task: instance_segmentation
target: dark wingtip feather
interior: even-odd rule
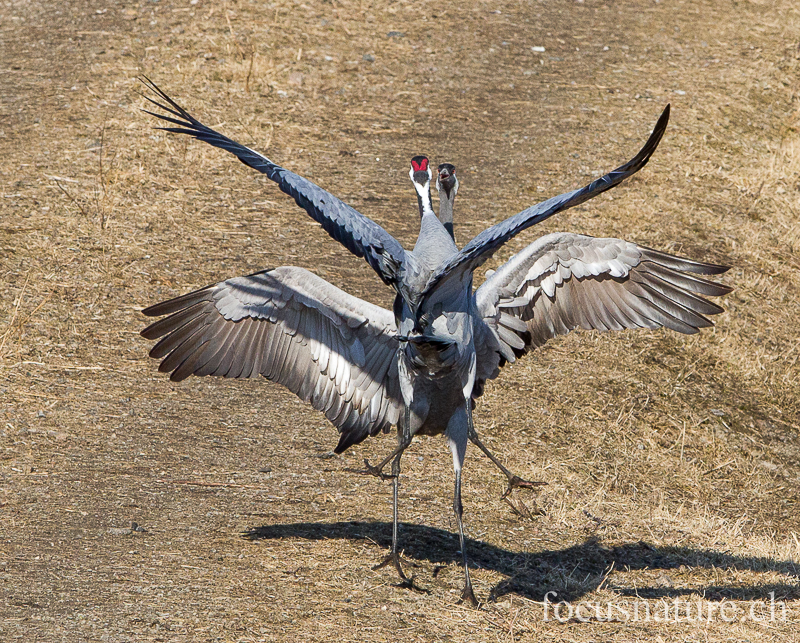
[[[150,317],[161,316],[173,313],[188,307],[193,304],[208,298],[208,291],[216,286],[210,285],[191,292],[150,306],[142,310],[142,314]]]
[[[701,262],[670,254],[645,246],[639,246],[646,258],[680,271],[684,271],[696,274],[709,275],[716,275],[726,273],[730,268],[730,266]]]
[[[178,104],[149,78],[143,75],[140,80],[146,87],[158,95],[162,99],[166,101],[171,107],[167,107],[148,97],[144,96],[149,101],[164,110],[191,120],[190,115]]]
[[[655,125],[650,136],[637,155],[626,164],[616,170],[616,172],[627,171],[637,167],[636,171],[645,166],[659,145],[668,125],[670,114],[670,104],[667,104]]]
[[[147,327],[140,331],[140,335],[146,339],[152,340],[157,339],[161,336],[156,333],[153,328],[154,324],[147,325]]]
[[[350,447],[356,444],[363,442],[369,435],[368,430],[362,428],[360,429],[352,429],[348,431],[342,431],[337,445],[333,451],[337,454],[341,454]]]
[[[169,116],[144,109],[142,111],[159,119],[176,124],[189,129],[188,131],[178,131],[178,133],[197,134],[197,131],[202,131],[205,127],[176,102],[151,80],[145,76],[138,78],[147,88],[167,103],[166,105],[150,97],[143,93],[139,92],[141,96],[155,106],[177,118],[173,118]]]
[[[716,264],[708,264],[708,263],[703,266],[708,271],[702,274],[712,275],[723,274],[730,270],[731,266],[728,266]]]

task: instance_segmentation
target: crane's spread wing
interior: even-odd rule
[[[487,260],[507,241],[520,232],[559,212],[576,206],[614,187],[644,167],[656,149],[668,124],[670,109],[668,104],[657,122],[648,140],[635,157],[628,162],[584,187],[549,199],[539,204],[526,209],[514,216],[481,232],[452,257],[438,268],[429,281],[423,296],[436,288],[438,283],[457,272],[474,270]],[[422,303],[418,310],[424,310]]]
[[[721,274],[729,268],[674,256],[619,239],[591,237],[577,234],[557,233],[542,237],[511,258],[485,281],[475,294],[478,311],[483,321],[478,330],[483,340],[479,378],[490,379],[496,376],[498,367],[531,349],[542,345],[555,336],[565,334],[577,328],[605,331],[629,328],[667,328],[686,334],[696,333],[701,328],[713,325],[705,316],[721,313],[724,309],[702,297],[725,295],[731,291],[730,287],[695,276]]]
[[[264,174],[275,183],[327,231],[329,235],[341,243],[356,256],[364,257],[385,283],[395,286],[401,279],[400,274],[407,260],[405,252],[399,242],[379,225],[312,182],[276,164],[261,154],[230,139],[199,122],[151,81],[145,77],[142,82],[168,104],[143,96],[149,101],[172,116],[143,110],[147,113],[178,126],[158,128],[173,133],[186,134],[231,153],[248,166]]]
[[[161,339],[150,351],[150,357],[162,360],[158,370],[171,373],[170,380],[179,381],[191,375],[214,375],[232,378],[248,378],[260,375],[282,384],[325,415],[341,432],[337,453],[396,423],[402,406],[398,381],[396,326],[391,312],[350,295],[310,272],[296,267],[281,267],[248,276],[230,279],[145,309],[143,313],[148,316],[170,315],[145,328],[141,334],[148,339]]]

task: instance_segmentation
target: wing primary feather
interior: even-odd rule
[[[192,353],[196,353],[196,358],[192,360],[193,368],[191,374],[197,374],[200,369],[209,361],[217,351],[218,341],[218,337],[220,330],[225,328],[225,322],[218,317],[213,320],[208,320],[201,334],[197,336],[193,343]]]
[[[690,321],[686,317],[686,310],[677,304],[663,298],[655,291],[651,289],[645,284],[636,284],[643,290],[642,296],[644,300],[648,302],[648,308],[660,314],[662,318],[662,325],[672,330],[685,334],[692,334],[696,333],[698,328],[712,325],[710,321],[706,320],[700,316],[694,315],[695,319]]]
[[[188,322],[194,320],[195,316],[200,317],[203,310],[207,303],[202,301],[193,304],[186,308],[172,314],[168,317],[157,321],[142,330],[140,334],[147,339],[153,340],[178,330]]]
[[[646,273],[639,273],[632,277],[633,278],[647,284],[651,288],[661,293],[663,297],[671,300],[694,312],[706,315],[710,315],[722,313],[724,309],[716,304],[691,293],[681,288],[674,286],[668,282],[656,276]]]
[[[215,375],[223,377],[228,377],[236,352],[236,345],[239,339],[242,327],[237,325],[237,333],[230,338],[233,340],[228,343],[225,351],[220,361],[220,363]]]
[[[202,319],[198,319],[198,327],[191,331],[180,335],[177,339],[182,340],[162,361],[159,366],[159,371],[164,373],[171,372],[177,368],[203,339]]]
[[[684,271],[698,274],[711,275],[721,274],[728,271],[731,267],[708,263],[700,262],[658,251],[645,246],[639,246],[640,251],[642,252],[643,260],[651,260],[657,263],[679,271]]]
[[[178,329],[163,337],[151,350],[149,355],[155,359],[159,359],[177,351],[185,350],[184,344],[198,333],[202,332],[207,322],[204,317],[199,316],[192,319]]]
[[[592,283],[591,295],[592,295],[597,314],[601,318],[608,330],[617,331],[622,330],[624,327],[616,317],[613,304],[605,294],[607,284],[606,280]]]
[[[662,310],[653,299],[652,294],[647,291],[642,285],[634,281],[629,281],[624,284],[625,288],[632,296],[629,303],[632,309],[641,316],[649,320],[658,327],[664,327],[671,330],[685,334],[690,334],[695,331],[692,327],[677,319]]]
[[[291,365],[287,363],[287,355],[290,349],[293,338],[285,332],[283,323],[281,322],[278,326],[280,330],[280,342],[276,356],[275,363],[275,374],[273,379],[280,382],[284,371],[290,369]]]
[[[687,308],[676,301],[662,295],[655,289],[647,283],[642,283],[642,287],[650,293],[655,304],[673,317],[695,328],[700,328],[713,326],[712,322],[699,313]]]
[[[207,286],[186,294],[148,307],[142,310],[142,313],[147,316],[159,316],[167,315],[191,306],[196,303],[205,300],[210,300],[211,296],[208,291],[216,287],[214,286]],[[152,325],[143,331],[142,334],[152,327]],[[146,338],[153,339],[151,336]]]
[[[642,326],[630,313],[630,309],[626,302],[619,297],[619,284],[613,280],[603,281],[604,289],[604,301],[612,315],[623,328],[635,328]]]
[[[230,338],[235,335],[236,329],[236,325],[223,322],[216,331],[206,350],[207,354],[202,365],[198,364],[195,374],[199,376],[210,375],[218,375],[217,371],[224,356],[229,347]]]
[[[706,296],[722,296],[730,293],[733,289],[729,286],[697,277],[691,274],[687,274],[666,266],[650,261],[645,261],[640,264],[635,271],[640,272],[647,272],[677,287]]]
[[[247,349],[252,338],[253,326],[253,318],[245,318],[236,323],[241,327],[240,328],[236,343],[234,347],[234,354],[230,369],[223,377],[235,379],[241,376],[246,358]]]
[[[240,349],[242,354],[242,366],[241,371],[235,376],[238,378],[250,378],[253,374],[253,367],[257,351],[257,340],[264,322],[260,320],[252,320],[251,327],[248,332],[247,343]]]
[[[625,283],[624,281],[619,288],[608,288],[607,293],[608,297],[612,299],[620,313],[627,321],[624,325],[628,328],[644,328],[653,329],[659,327],[659,324],[655,323],[650,319],[638,310],[642,300],[632,294],[629,290],[624,287]]]
[[[262,373],[262,365],[264,357],[264,340],[268,332],[269,324],[268,320],[259,320],[258,324],[257,332],[251,349],[252,353],[252,360],[250,378]]]
[[[170,381],[177,382],[184,380],[195,372],[197,364],[202,355],[204,347],[208,344],[208,339],[196,345],[191,352],[187,354],[183,362],[174,369],[170,376]]]
[[[592,328],[601,331],[607,331],[609,328],[601,316],[597,300],[593,292],[589,286],[582,282],[581,295],[584,310],[588,317]]]

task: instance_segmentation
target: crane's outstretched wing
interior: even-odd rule
[[[542,345],[552,338],[579,328],[604,331],[631,328],[667,328],[686,334],[696,333],[701,328],[714,325],[705,316],[724,312],[721,307],[702,297],[727,295],[732,288],[696,276],[722,274],[728,267],[694,261],[661,252],[619,239],[597,238],[577,234],[555,233],[538,239],[513,257],[487,278],[475,294],[478,311],[483,321],[477,331],[484,341],[475,341],[484,348],[479,358],[479,379],[490,379],[496,376],[498,367],[531,349]]]
[[[668,124],[670,109],[669,103],[658,120],[648,140],[635,157],[628,162],[584,187],[549,199],[539,204],[526,209],[514,216],[481,232],[452,257],[438,268],[429,281],[423,296],[436,288],[438,283],[458,272],[473,271],[487,260],[507,241],[520,232],[540,222],[557,213],[578,205],[614,187],[644,167],[656,149]],[[425,306],[421,303],[418,310],[423,310]]]
[[[327,231],[329,235],[341,243],[356,256],[363,257],[387,285],[396,285],[401,279],[401,273],[407,260],[404,250],[397,240],[376,223],[312,182],[277,165],[261,154],[230,139],[199,122],[151,81],[145,77],[142,82],[168,104],[164,104],[144,95],[147,100],[172,116],[144,110],[146,113],[179,126],[158,128],[173,133],[186,134],[231,153],[248,166],[264,174],[275,183]]]
[[[352,296],[310,272],[298,267],[281,267],[248,276],[230,279],[145,309],[143,313],[148,316],[169,315],[140,332],[147,339],[162,339],[150,350],[150,357],[162,360],[158,370],[171,373],[170,380],[179,381],[191,375],[214,375],[232,378],[264,377],[282,384],[325,415],[341,432],[337,453],[397,423],[402,405],[398,381],[396,328],[393,313]]]

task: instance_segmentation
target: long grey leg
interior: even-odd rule
[[[393,522],[391,551],[382,562],[372,568],[375,570],[381,569],[391,563],[395,568],[403,581],[409,581],[402,568],[400,561],[398,542],[399,542],[399,515],[398,504],[399,482],[401,452],[396,455],[392,463],[393,491]],[[403,438],[398,433],[398,443]]]
[[[465,578],[465,585],[462,593],[461,600],[469,600],[473,606],[478,606],[478,602],[475,597],[472,586],[468,565],[463,527],[463,506],[461,496],[461,471],[459,468],[456,472],[454,496],[454,502],[453,506],[457,521],[459,530],[459,535]]]
[[[462,471],[468,438],[468,428],[471,421],[471,412],[470,403],[468,399],[465,405],[457,410],[450,419],[446,430],[449,446],[453,456],[453,462],[455,474],[455,483],[453,507],[458,526],[461,551],[465,576],[465,584],[462,594],[461,601],[468,600],[475,606],[479,605],[474,595],[469,570],[463,526],[463,507],[461,495],[461,489]]]
[[[398,502],[400,467],[400,461],[403,452],[411,442],[410,419],[410,409],[405,406],[404,423],[397,434],[398,447],[392,454],[396,454],[392,463],[393,493],[393,520],[392,543],[390,552],[381,563],[373,567],[373,570],[378,570],[390,564],[394,566],[403,582],[402,585],[411,589],[420,590],[414,585],[413,576],[409,579],[402,569],[399,551],[399,517]],[[383,463],[380,467],[385,466]]]
[[[483,444],[480,440],[472,420],[471,412],[469,412],[468,436],[470,441],[478,447],[507,477],[509,484],[508,488],[501,497],[502,500],[507,497],[515,487],[526,488],[532,488],[539,486],[547,485],[549,483],[542,481],[527,481],[514,474],[503,465]]]

